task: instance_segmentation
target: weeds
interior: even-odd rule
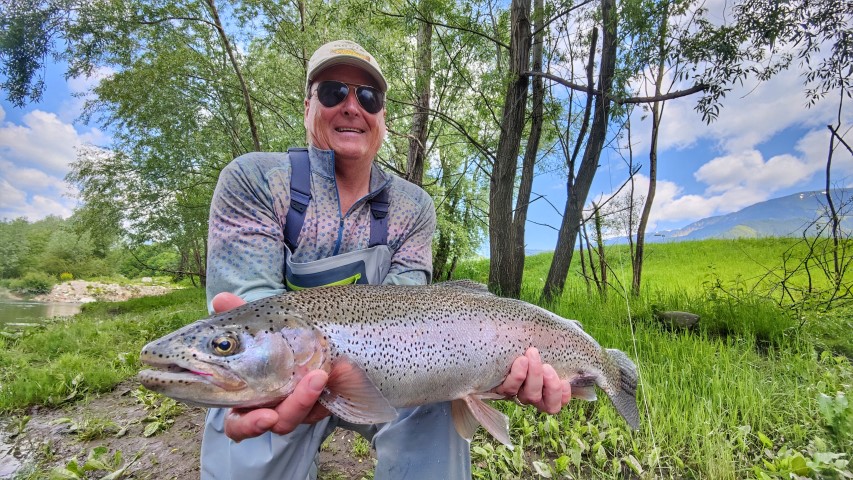
[[[108,419],[92,417],[86,417],[79,421],[76,421],[69,417],[63,417],[53,422],[56,424],[67,424],[69,432],[74,434],[79,441],[89,441],[101,439],[118,434],[121,430],[118,424]]]
[[[597,402],[572,401],[560,414],[551,417],[509,402],[496,402],[497,407],[509,415],[514,451],[496,443],[480,430],[472,443],[473,476],[479,479],[580,478],[709,478],[720,479],[851,478],[853,415],[850,398],[853,373],[849,358],[836,353],[852,352],[850,309],[793,313],[750,292],[756,265],[769,265],[790,243],[775,238],[752,241],[719,241],[647,246],[646,285],[656,285],[637,298],[589,294],[581,281],[567,283],[565,294],[548,307],[563,317],[577,319],[600,344],[625,351],[638,364],[641,380],[638,396],[642,425],[638,432],[630,431],[601,391]],[[11,412],[28,405],[77,400],[109,388],[139,371],[138,351],[145,342],[207,315],[201,290],[186,290],[159,297],[119,303],[87,305],[81,315],[16,338],[0,339],[0,412]],[[132,395],[150,412],[145,426],[154,433],[167,426],[182,406],[140,389]],[[668,310],[687,310],[701,315],[699,328],[689,332],[665,332],[652,317],[652,303]],[[541,254],[530,258],[525,273],[524,298],[536,303],[550,258]],[[487,279],[487,262],[461,263],[456,272],[480,281]],[[359,455],[367,448],[358,437],[349,447],[337,446],[338,452]],[[615,274],[623,270],[613,261]]]
[[[353,456],[359,459],[364,459],[369,457],[370,453],[371,445],[365,438],[360,435],[355,435],[352,443],[351,452]]]
[[[106,447],[98,446],[90,450],[85,461],[81,464],[75,459],[70,460],[65,466],[54,468],[50,473],[50,480],[62,480],[66,479],[73,480],[80,479],[97,478],[101,480],[116,480],[124,477],[127,473],[128,468],[140,458],[144,452],[140,450],[129,462],[125,462],[121,452],[116,450],[112,455]]]
[[[138,389],[133,391],[132,395],[149,413],[142,421],[147,424],[143,431],[143,436],[148,437],[153,436],[160,432],[167,430],[174,424],[175,420],[184,410],[184,406],[172,399],[157,393],[149,391],[140,386]]]

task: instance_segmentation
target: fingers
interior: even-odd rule
[[[509,374],[502,385],[498,386],[494,391],[508,397],[516,396],[519,402],[532,405],[541,411],[553,414],[557,413],[571,400],[571,384],[567,381],[562,381],[552,366],[548,364],[543,364],[537,348],[530,347],[523,356],[517,358],[513,363]]]
[[[315,370],[307,374],[298,384],[293,393],[274,409],[278,412],[278,420],[270,430],[275,433],[284,434],[289,433],[303,423],[311,423],[307,420],[317,421],[328,415],[328,411],[320,405],[320,410],[315,410],[315,407],[328,379],[327,373],[321,370]]]
[[[294,392],[273,409],[262,408],[249,410],[232,409],[225,418],[225,435],[237,442],[260,435],[268,431],[279,434],[288,434],[303,423],[313,423],[329,415],[328,411],[317,402],[324,389],[328,376],[323,370],[316,370],[309,373],[298,383]]]
[[[525,352],[525,356],[528,360],[528,368],[526,378],[517,396],[522,403],[537,404],[542,401],[543,389],[543,366],[539,352],[536,348],[531,347]]]
[[[517,395],[527,376],[528,366],[528,358],[524,356],[520,356],[513,361],[510,372],[502,384],[495,389],[494,391],[509,398]]]
[[[556,372],[551,365],[547,364],[542,366],[543,374],[543,387],[541,391],[541,400],[538,404],[534,404],[540,410],[552,414],[558,413],[563,406],[561,402],[563,390],[563,384]]]
[[[232,409],[226,416],[224,424],[226,436],[237,442],[250,438],[258,436],[268,431],[276,423],[278,416],[275,410],[269,409],[264,409],[242,410]]]
[[[222,292],[213,297],[211,304],[215,313],[220,313],[229,310],[246,303],[243,299],[229,292]]]
[[[568,381],[562,381],[562,387],[561,404],[563,407],[567,405],[571,399],[571,383]]]

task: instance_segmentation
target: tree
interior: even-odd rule
[[[550,301],[562,292],[572,258],[582,218],[583,209],[598,163],[604,144],[610,119],[610,97],[615,73],[617,40],[615,2],[611,0],[602,0],[601,7],[602,31],[601,68],[592,119],[592,123],[583,156],[573,184],[569,186],[565,211],[559,232],[553,260],[543,290],[543,299]]]
[[[26,234],[28,223],[25,219],[20,218],[10,221],[0,221],[0,278],[12,278],[21,276],[23,273],[23,266],[29,250],[29,241]]]
[[[513,0],[511,4],[511,34],[510,38],[508,82],[501,121],[501,133],[490,179],[489,218],[490,246],[490,264],[489,287],[503,295],[518,296],[520,285],[516,278],[515,265],[511,258],[516,251],[516,243],[524,240],[514,236],[512,202],[514,191],[517,160],[525,121],[527,94],[529,79],[524,73],[529,70],[531,39],[530,13],[531,7],[531,0]]]

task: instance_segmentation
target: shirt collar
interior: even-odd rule
[[[325,150],[309,145],[309,158],[312,172],[317,173],[329,179],[334,179],[334,150]],[[372,197],[384,188],[391,180],[391,176],[376,165],[375,161],[371,163],[370,185],[368,197]]]

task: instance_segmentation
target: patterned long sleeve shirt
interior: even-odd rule
[[[255,152],[238,157],[222,170],[211,204],[209,224],[207,270],[207,304],[218,292],[232,292],[249,301],[284,292],[285,239],[284,231],[290,200],[291,168],[287,153],[265,153]],[[358,201],[346,212],[341,212],[334,173],[334,152],[310,147],[309,154],[311,169],[311,199],[292,260],[302,263],[367,248],[370,234],[370,209],[367,201],[387,185],[390,203],[388,218],[388,245],[392,252],[391,267],[383,283],[425,284],[430,281],[432,269],[431,244],[436,222],[433,201],[422,189],[373,165],[368,195]]]

